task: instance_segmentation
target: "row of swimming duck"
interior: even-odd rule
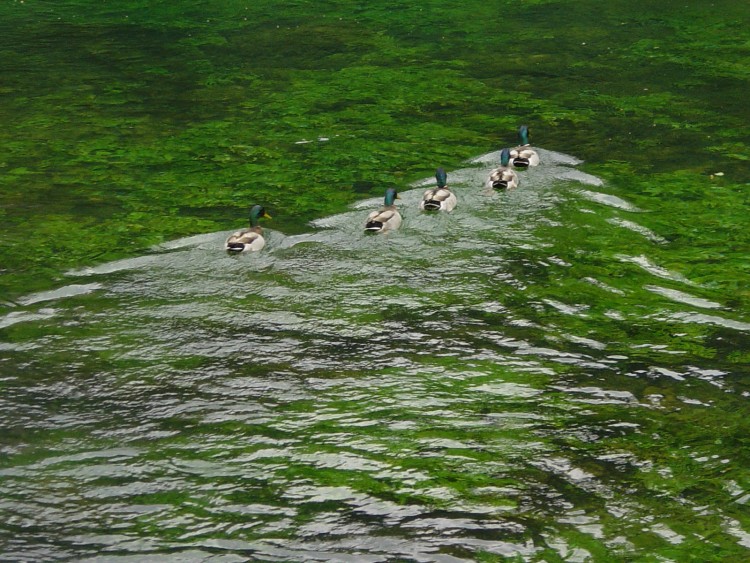
[[[513,148],[503,148],[500,154],[500,166],[490,172],[485,183],[486,188],[494,190],[510,190],[519,186],[519,179],[515,169],[524,169],[538,165],[540,161],[538,154],[531,148],[529,140],[529,130],[525,124],[518,129],[519,145]],[[262,228],[259,224],[260,218],[272,218],[261,205],[254,205],[250,211],[250,227],[238,231],[229,236],[225,243],[225,248],[229,253],[252,252],[261,250],[266,245]],[[394,203],[399,197],[396,188],[388,188],[385,195],[384,206],[368,215],[364,228],[366,232],[377,233],[395,230],[401,226],[402,218]],[[437,186],[424,192],[418,208],[425,211],[451,211],[457,204],[456,196],[447,185],[447,174],[443,168],[438,168],[435,175]]]

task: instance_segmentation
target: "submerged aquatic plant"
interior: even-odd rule
[[[476,2],[449,10],[451,27],[440,26],[447,8],[439,2],[392,10],[378,4],[355,11],[333,2],[312,17],[303,5],[286,7],[280,15],[271,1],[247,6],[217,3],[207,15],[197,4],[142,10],[137,3],[82,10],[75,1],[46,11],[33,3],[3,5],[5,60],[25,61],[25,73],[6,71],[3,88],[0,177],[5,223],[4,270],[0,283],[9,296],[24,288],[49,286],[68,267],[144,252],[153,243],[178,236],[224,228],[249,197],[286,209],[278,228],[298,233],[308,220],[340,210],[363,195],[351,186],[371,182],[373,196],[383,184],[403,184],[428,172],[423,163],[438,161],[450,166],[500,143],[510,144],[517,123],[531,121],[541,146],[566,148],[588,160],[628,159],[636,166],[687,166],[683,146],[721,151],[733,176],[748,150],[740,133],[747,117],[742,105],[726,104],[746,73],[736,47],[745,29],[731,24],[738,9],[692,8],[679,14],[665,7],[637,16],[617,3],[591,10],[587,3],[531,2],[501,12],[505,23],[518,31],[513,38],[485,32],[486,23],[499,16],[493,7]],[[673,91],[673,78],[685,76],[685,68],[695,81]],[[598,90],[581,93],[580,83],[595,75]],[[26,241],[32,234],[42,242],[29,254]],[[711,92],[721,93],[721,110],[712,103]],[[643,150],[659,151],[661,160],[642,156]],[[107,231],[110,243],[102,245],[97,233]]]

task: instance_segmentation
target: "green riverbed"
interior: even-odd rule
[[[346,561],[745,561],[750,555],[748,412],[750,346],[748,121],[749,8],[736,2],[680,3],[566,1],[405,3],[185,1],[176,6],[139,2],[25,1],[0,6],[0,216],[5,230],[0,245],[0,556],[3,560]],[[485,194],[480,184],[523,122],[544,159],[513,193]],[[266,205],[268,245],[260,255],[229,257],[221,249],[227,231],[244,226],[252,203]],[[389,237],[364,237],[360,227],[389,185],[399,188],[404,227]],[[416,202],[438,165],[446,168],[460,204],[450,215],[421,215]]]

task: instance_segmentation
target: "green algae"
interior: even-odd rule
[[[28,289],[49,287],[68,268],[141,253],[157,242],[184,235],[235,227],[253,202],[260,201],[275,210],[277,229],[300,233],[308,220],[339,211],[363,195],[352,187],[367,182],[374,196],[389,184],[403,185],[430,172],[437,163],[450,167],[475,154],[513,142],[513,130],[522,120],[531,123],[533,140],[545,147],[566,151],[600,164],[620,158],[638,169],[673,169],[676,184],[686,179],[679,171],[701,160],[743,184],[748,150],[742,130],[748,110],[735,102],[749,72],[743,62],[747,39],[737,7],[633,10],[619,4],[540,2],[519,5],[473,3],[446,10],[442,4],[355,7],[330,2],[310,13],[309,2],[286,5],[281,13],[270,3],[227,2],[209,7],[200,3],[154,9],[137,2],[83,10],[74,2],[58,6],[18,2],[4,6],[4,86],[0,108],[4,123],[0,167],[5,230],[2,287],[11,296]],[[488,21],[504,21],[501,33],[487,33]]]
[[[3,85],[0,89],[0,214],[4,227],[0,284],[5,299],[57,285],[66,269],[141,254],[163,240],[244,225],[250,203],[263,202],[274,216],[273,228],[292,234],[308,230],[307,221],[339,212],[357,200],[432,174],[438,163],[450,170],[467,158],[514,142],[517,124],[529,122],[534,143],[586,159],[585,169],[607,181],[598,191],[623,198],[640,212],[599,205],[572,189],[535,233],[550,243],[543,256],[526,249],[506,249],[506,268],[528,284],[521,295],[498,291],[497,300],[530,323],[521,327],[477,305],[454,327],[456,340],[501,354],[504,349],[468,328],[474,319],[490,324],[505,336],[574,354],[588,354],[590,342],[607,342],[607,354],[629,358],[612,370],[570,368],[542,358],[538,364],[572,389],[549,390],[543,406],[550,418],[520,452],[507,445],[515,427],[449,429],[425,413],[407,417],[394,389],[381,389],[382,409],[367,416],[372,425],[345,429],[353,438],[382,440],[383,451],[366,456],[370,461],[397,459],[403,472],[420,471],[428,477],[411,491],[367,474],[270,456],[264,464],[271,476],[241,481],[248,489],[231,489],[233,477],[219,479],[227,493],[190,492],[177,488],[129,498],[145,505],[168,505],[188,520],[210,520],[212,502],[274,502],[284,482],[340,486],[398,504],[449,510],[450,502],[429,489],[447,490],[464,500],[516,511],[538,546],[561,540],[599,560],[742,560],[747,550],[725,533],[728,515],[748,530],[750,523],[735,490],[748,490],[748,428],[741,397],[726,388],[746,392],[747,338],[719,325],[681,321],[685,307],[664,293],[689,289],[691,297],[719,305],[710,311],[721,318],[748,314],[748,241],[747,49],[746,8],[731,2],[686,6],[557,1],[510,3],[325,3],[192,3],[154,8],[146,2],[81,7],[80,2],[7,4],[0,8]],[[160,420],[159,432],[190,431],[186,437],[163,438],[163,450],[143,453],[150,462],[165,456],[204,462],[257,450],[243,440],[268,428],[180,416]],[[127,369],[157,392],[181,394],[168,378],[212,367],[201,355],[172,357],[170,372],[159,372],[159,362],[119,357],[143,338],[135,331],[116,335],[119,349],[91,352],[72,373],[82,382]],[[630,523],[606,512],[599,498],[525,461],[552,444],[637,508]],[[18,427],[5,433],[6,444],[24,443],[33,432],[36,448],[13,457],[19,466],[73,448],[80,430]],[[537,515],[571,509],[600,516],[606,537],[626,536],[634,545],[621,553],[571,525],[551,526]],[[76,327],[74,310],[62,323],[19,324],[3,329],[4,343],[23,343],[39,332],[49,339],[96,336],[101,327]],[[299,453],[333,452],[344,427],[322,420],[299,433],[279,432],[273,438],[303,440]],[[588,382],[603,382],[634,397],[633,405],[586,404],[578,408],[570,400]],[[159,513],[132,519],[135,532],[179,542],[190,526],[185,523],[164,529]],[[420,329],[421,316],[394,305],[356,318]],[[65,354],[38,357],[24,353],[26,380],[54,378]],[[463,407],[468,418],[528,408],[521,399],[480,400]],[[685,375],[685,355],[700,367],[709,366],[722,376],[697,378],[676,389],[672,377]],[[510,370],[475,361],[474,367],[493,375],[472,381],[472,386],[514,376]],[[275,406],[283,419],[311,412],[314,403],[302,400]],[[464,359],[420,358],[426,368],[462,371]],[[645,254],[666,276],[655,282],[634,259]],[[70,399],[43,398],[46,413],[66,412]],[[676,545],[653,531],[660,524],[686,538]],[[471,442],[475,450],[429,445],[444,439]],[[305,505],[291,520],[306,523],[321,506]],[[221,443],[192,454],[191,443],[219,436]],[[535,560],[564,561],[557,549],[545,547]],[[357,411],[353,400],[328,404],[335,413]],[[383,429],[386,423],[408,420],[415,426],[395,433]],[[541,390],[548,379],[526,373],[523,382]],[[107,314],[109,305],[87,296],[81,303]],[[489,561],[509,560],[493,553],[454,554]],[[361,374],[318,371],[313,375],[331,380]],[[455,387],[427,385],[433,397],[456,392]],[[246,516],[223,514],[221,524],[251,522]],[[685,389],[705,404],[686,409]],[[379,295],[384,299],[410,291],[390,286]],[[289,371],[283,360],[263,370]],[[397,367],[381,369],[380,376],[398,376]],[[197,488],[211,484],[194,476],[189,483]],[[585,306],[585,315],[570,315],[567,309]],[[293,532],[276,529],[272,537],[289,537]],[[481,492],[499,482],[506,491]],[[262,368],[241,365],[244,376]],[[215,533],[215,537],[237,538],[237,532]],[[446,308],[461,300],[442,296]],[[101,480],[114,486],[134,479]],[[262,527],[248,536],[268,537]],[[450,316],[437,309],[431,320]],[[633,220],[646,231],[626,227]]]

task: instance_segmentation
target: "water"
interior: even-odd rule
[[[0,6],[0,220],[0,559],[10,561],[745,561],[750,547],[750,486],[747,412],[750,318],[747,251],[747,6],[733,2],[670,4],[578,1],[371,3],[184,2],[168,6],[69,2],[9,2]],[[522,173],[520,189],[504,194],[483,192],[483,180],[520,123],[528,123],[544,165]],[[229,256],[221,249],[226,234],[243,225],[253,203],[266,205],[268,245],[259,255]],[[365,236],[361,225],[389,186],[399,187],[404,226],[388,236]],[[460,203],[452,214],[422,215],[416,205],[437,166],[445,166]]]
[[[2,502],[4,559],[349,561],[602,560],[637,558],[647,552],[675,562],[689,556],[742,558],[750,545],[745,508],[748,498],[742,439],[742,367],[700,354],[707,340],[747,341],[750,323],[703,295],[706,290],[642,255],[617,258],[629,279],[601,275],[595,260],[577,269],[540,227],[569,228],[561,210],[572,207],[585,215],[606,207],[621,217],[617,225],[656,248],[665,243],[637,223],[644,211],[622,197],[607,196],[599,178],[580,172],[575,158],[541,149],[544,165],[523,173],[519,190],[486,194],[481,184],[497,152],[448,173],[460,203],[452,214],[427,215],[416,210],[422,187],[401,192],[404,228],[387,236],[366,236],[361,229],[368,210],[381,204],[380,198],[362,201],[350,211],[318,220],[308,233],[291,237],[269,228],[266,252],[232,257],[220,250],[226,231],[173,241],[144,256],[69,272],[69,283],[54,291],[29,295],[0,321],[5,329],[2,412],[3,441]],[[721,411],[722,425],[704,427]]]

